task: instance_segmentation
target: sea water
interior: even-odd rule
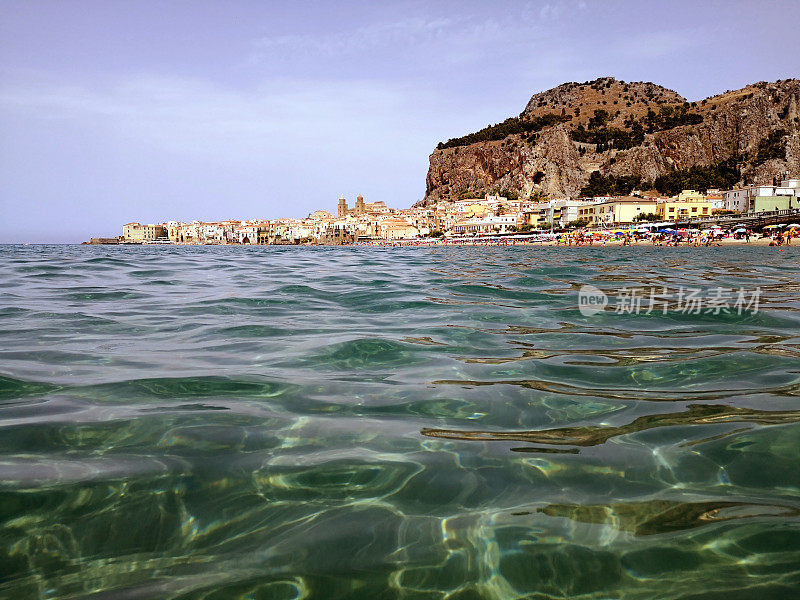
[[[0,597],[14,599],[173,599],[406,598],[410,599],[547,598],[787,598],[800,596],[800,254],[796,248],[539,248],[431,248],[2,246],[0,250]],[[742,310],[688,311],[677,302],[655,309],[582,311],[578,295],[585,284],[619,297],[626,288],[759,290],[759,304]]]

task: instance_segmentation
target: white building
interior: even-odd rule
[[[455,223],[452,229],[454,233],[458,234],[481,233],[505,233],[511,230],[512,226],[516,227],[517,223],[517,215],[492,215],[481,218],[473,218]]]
[[[734,210],[738,212],[744,212],[753,211],[756,203],[755,199],[758,198],[764,199],[769,198],[800,198],[800,179],[788,179],[781,181],[780,186],[760,185],[756,186],[752,185],[745,188],[736,189],[723,192],[724,202],[724,208],[728,210]]]
[[[579,208],[586,206],[586,202],[578,200],[554,200],[550,201],[551,209],[550,221],[559,226],[564,227],[571,222],[579,219]]]
[[[735,189],[723,192],[723,205],[724,209],[739,212],[747,212],[749,202],[748,189]]]
[[[781,182],[781,188],[788,188],[798,190],[795,194],[796,196],[800,196],[800,179],[786,179]]]
[[[316,234],[316,224],[312,221],[303,221],[297,220],[290,223],[287,230],[287,239],[296,242],[309,239],[314,238]]]

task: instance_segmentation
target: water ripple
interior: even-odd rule
[[[2,246],[0,261],[0,597],[17,599],[132,598],[195,600],[274,598],[393,598],[439,600],[538,598],[786,598],[800,595],[800,251],[796,248],[399,248]],[[580,314],[577,291],[586,283],[610,292],[624,286],[762,288],[762,310],[745,314]]]

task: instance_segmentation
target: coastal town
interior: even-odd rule
[[[764,229],[795,228],[791,220],[800,207],[800,179],[776,179],[773,185],[756,185],[730,190],[685,190],[673,197],[664,197],[634,190],[630,196],[611,197],[536,199],[525,200],[498,194],[438,201],[434,204],[403,209],[391,208],[382,201],[368,202],[359,194],[352,207],[344,197],[339,198],[335,213],[320,209],[303,218],[232,220],[209,222],[169,221],[155,224],[127,223],[118,238],[93,238],[89,244],[272,245],[421,245],[462,244],[478,241],[482,243],[539,242],[567,234],[622,237],[636,233],[723,232],[722,221],[728,222],[727,232],[746,231],[740,225],[742,219],[768,216],[783,217],[785,224],[763,225]]]

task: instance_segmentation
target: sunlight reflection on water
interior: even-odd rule
[[[40,247],[0,246],[0,520],[0,596],[14,598],[422,598],[718,598],[789,597],[800,593],[800,315],[798,250],[761,248],[508,248]],[[760,313],[740,315],[583,315],[577,308],[577,290],[586,283],[608,291],[624,285],[760,286],[764,291]]]

